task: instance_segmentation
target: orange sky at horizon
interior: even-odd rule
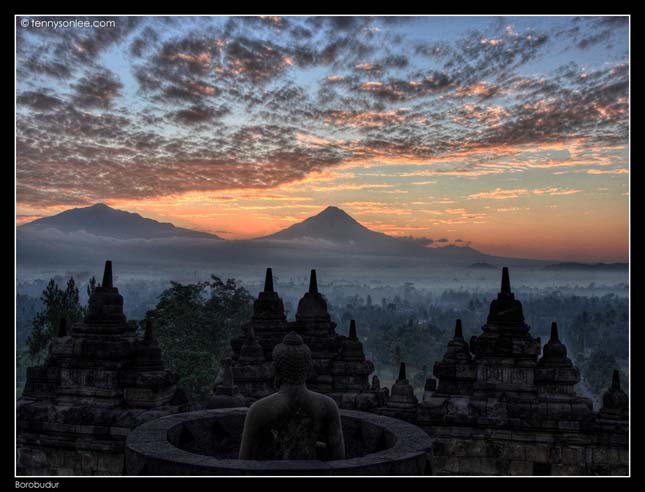
[[[502,256],[552,260],[622,262],[628,261],[629,239],[626,233],[628,228],[627,219],[618,223],[607,233],[607,229],[600,226],[594,227],[577,223],[573,227],[567,223],[558,224],[556,231],[545,235],[536,230],[536,224],[527,217],[527,221],[507,223],[501,221],[497,224],[483,223],[462,225],[452,224],[440,237],[446,237],[451,243],[460,238],[475,249],[487,254]],[[264,214],[258,216],[251,212],[243,217],[226,211],[212,214],[218,226],[210,226],[208,218],[201,215],[202,220],[191,219],[189,210],[176,218],[160,212],[158,204],[145,203],[127,208],[122,203],[109,201],[108,205],[114,208],[138,213],[145,217],[165,222],[170,222],[177,226],[212,233],[227,239],[250,239],[274,233],[322,211],[326,205],[317,206],[309,212],[294,216],[276,217],[270,222]],[[407,228],[377,221],[370,221],[371,217],[349,207],[339,206],[363,225],[373,230],[394,236],[430,237],[433,228]],[[37,216],[17,217],[15,225],[19,226],[41,217]],[[600,228],[604,235],[599,242],[598,235]],[[435,233],[433,239],[440,239]]]
[[[192,192],[146,200],[116,199],[102,200],[109,206],[182,227],[213,233],[227,239],[248,239],[271,234],[318,213],[329,205],[339,206],[367,228],[395,236],[429,237],[435,240],[445,238],[449,243],[466,244],[486,254],[551,260],[620,262],[627,261],[629,251],[628,170],[601,161],[600,154],[608,149],[595,149],[596,158],[572,163],[578,143],[535,149],[528,153],[532,161],[518,165],[515,151],[489,162],[478,170],[494,170],[493,174],[465,173],[436,173],[436,163],[369,162],[348,164],[310,174],[303,179],[268,189],[241,188],[208,192]],[[18,203],[17,225],[75,207],[63,204],[43,209]],[[567,157],[559,160],[549,153],[555,149],[567,149]],[[548,168],[534,166],[548,159],[551,164]],[[626,148],[622,147],[618,149],[624,156]]]
[[[246,239],[269,235],[316,214],[329,205],[338,206],[368,228],[394,236],[431,239],[432,245],[466,245],[492,255],[568,261],[623,262],[629,258],[630,152],[630,20],[628,16],[414,16],[391,19],[386,16],[238,17],[217,16],[151,17],[116,17],[109,36],[98,30],[20,28],[16,32],[16,224],[99,203],[185,228],[213,233],[225,239]]]

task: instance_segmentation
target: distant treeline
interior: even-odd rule
[[[431,376],[434,363],[443,356],[448,340],[452,337],[455,319],[462,319],[465,340],[481,332],[492,298],[490,293],[447,289],[437,295],[415,287],[411,282],[389,288],[395,295],[371,298],[376,291],[367,286],[356,286],[359,293],[344,296],[336,291],[329,291],[328,304],[331,316],[338,323],[337,333],[347,335],[350,319],[355,319],[366,354],[374,363],[383,384],[391,384],[400,361],[406,362],[410,379],[420,393],[426,377]],[[167,365],[180,373],[180,385],[199,407],[211,391],[220,360],[230,351],[229,338],[241,332],[241,324],[250,317],[254,296],[236,280],[222,280],[214,276],[209,281],[182,284],[173,281],[161,289],[159,283],[136,282],[119,288],[127,302],[129,320],[140,325],[146,319],[152,319]],[[620,367],[622,374],[628,374],[629,304],[625,294],[586,295],[542,289],[532,289],[517,297],[522,301],[526,320],[534,336],[541,336],[543,345],[548,339],[550,323],[556,320],[570,356],[580,368],[585,389],[596,398],[607,385],[606,376],[613,367]],[[68,279],[56,288],[49,281],[40,299],[21,293],[17,297],[18,387],[24,382],[25,368],[42,360],[47,348],[47,337],[55,333],[60,310],[70,311],[66,315],[76,320],[82,315],[88,292],[88,285],[77,287]],[[286,302],[290,318],[293,317],[293,306]],[[607,292],[608,286],[599,286],[597,292]],[[30,354],[28,341],[36,338],[38,343],[32,343]]]

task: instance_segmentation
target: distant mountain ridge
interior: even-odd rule
[[[302,221],[270,235],[258,238],[256,239],[264,239],[287,240],[307,237],[338,242],[352,242],[370,240],[386,240],[394,238],[383,233],[373,231],[362,225],[340,208],[333,206],[329,206],[321,212]]]
[[[448,258],[464,257],[472,260],[487,256],[471,248],[451,245],[442,247],[430,248],[420,242],[410,238],[392,236],[371,230],[361,224],[340,208],[333,206],[329,206],[319,213],[273,234],[255,239],[254,241],[290,241],[310,239],[327,241],[342,246],[356,253],[379,254],[390,256],[444,256]]]
[[[43,218],[17,227],[17,251],[20,262],[54,264],[64,258],[67,263],[79,262],[81,257],[94,260],[100,249],[108,248],[107,255],[120,255],[133,263],[162,262],[166,264],[181,265],[190,262],[196,265],[235,261],[244,266],[257,262],[264,263],[273,257],[275,261],[294,262],[296,257],[308,264],[324,261],[336,264],[363,262],[378,268],[392,268],[396,265],[432,265],[438,266],[483,264],[528,265],[543,267],[549,262],[522,258],[507,258],[488,255],[467,246],[450,245],[430,248],[431,242],[408,237],[394,237],[365,227],[340,208],[331,205],[313,216],[270,235],[248,240],[226,240],[215,235],[183,228],[143,217],[139,214],[115,209],[100,203],[89,207],[71,209],[50,217]],[[115,250],[110,244],[91,240],[92,236],[122,240],[139,239],[151,240],[148,244],[123,243]],[[89,237],[70,235],[82,231],[89,233]],[[64,234],[51,234],[52,229]]]
[[[101,203],[87,207],[71,209],[49,217],[42,218],[20,226],[21,230],[53,228],[67,233],[84,231],[97,236],[111,237],[121,239],[152,239],[176,237],[222,239],[213,234],[177,227],[170,223],[163,223],[149,218],[145,218],[138,214],[112,208]]]
[[[546,270],[558,271],[571,270],[577,270],[596,271],[600,270],[609,271],[623,271],[629,269],[629,263],[591,263],[569,262],[562,262],[560,263],[548,265],[543,268]]]
[[[499,270],[499,267],[496,266],[492,264],[485,262],[477,262],[468,266],[469,269],[493,270]]]

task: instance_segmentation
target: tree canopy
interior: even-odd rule
[[[213,275],[210,281],[187,284],[172,282],[170,287],[163,291],[155,308],[147,312],[145,320],[151,320],[167,366],[177,371],[179,376],[179,387],[184,390],[189,398],[199,406],[205,403],[212,389],[219,363],[229,350],[230,337],[239,333],[241,325],[249,319],[252,313],[252,298],[249,292],[234,279],[224,281]]]
[[[42,293],[41,298],[43,308],[34,318],[32,323],[33,327],[32,332],[27,341],[30,356],[32,360],[37,361],[43,357],[49,345],[51,338],[56,336],[61,319],[65,318],[68,324],[83,319],[86,310],[79,302],[79,291],[74,280],[71,276],[64,289],[60,288],[52,278]]]

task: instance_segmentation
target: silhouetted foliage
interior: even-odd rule
[[[42,307],[42,304],[39,298],[29,296],[22,294],[17,294],[16,299],[16,344],[18,349],[27,349],[27,341],[33,329],[33,321],[36,316]]]
[[[609,352],[603,349],[599,349],[591,352],[589,356],[579,362],[580,368],[586,384],[595,395],[601,395],[610,385],[611,381],[610,376],[615,368],[619,367],[616,358]],[[621,370],[621,385],[624,391],[628,391],[628,387],[627,380]]]
[[[431,377],[433,364],[442,357],[452,336],[455,319],[462,318],[465,340],[469,341],[472,335],[478,334],[488,315],[490,300],[494,294],[447,290],[435,297],[425,296],[406,285],[407,296],[382,297],[379,303],[369,303],[354,295],[343,299],[343,309],[339,313],[340,326],[346,326],[351,318],[357,321],[358,331],[366,352],[379,371],[387,370],[395,375],[400,361],[405,361],[414,377],[410,381],[419,393],[423,387],[422,368],[426,364],[426,376]],[[543,344],[548,340],[551,321],[557,321],[561,329],[561,337],[567,346],[569,354],[581,371],[582,381],[596,397],[600,397],[608,385],[606,368],[612,363],[624,368],[628,355],[628,298],[612,294],[596,296],[564,295],[557,291],[546,293],[539,291],[522,294],[524,314],[534,336],[540,336]],[[597,354],[598,368],[587,361],[598,349],[613,357],[613,361]]]
[[[54,279],[50,280],[41,296],[42,310],[34,318],[32,323],[33,327],[31,335],[26,339],[32,361],[36,361],[42,358],[48,347],[52,337],[56,336],[61,319],[66,318],[68,325],[76,321],[82,320],[85,314],[85,308],[79,303],[79,291],[72,276],[67,283],[65,289],[60,289]]]
[[[398,286],[349,285],[340,289],[327,291],[329,312],[338,324],[337,332],[346,336],[351,318],[357,320],[358,336],[362,340],[367,357],[374,362],[382,384],[389,385],[398,372],[399,361],[406,361],[411,382],[417,391],[422,391],[422,366],[426,365],[426,376],[431,377],[434,362],[441,358],[453,333],[456,318],[462,319],[465,341],[480,333],[496,290],[457,289],[429,292],[408,283]],[[170,284],[144,279],[132,279],[119,284],[128,318],[140,320],[155,315],[155,332],[165,353],[166,363],[180,372],[183,387],[203,400],[210,391],[222,356],[228,352],[230,335],[241,334],[240,325],[251,316],[251,297],[236,281],[209,280],[200,284]],[[541,337],[543,345],[548,340],[551,321],[558,321],[561,338],[568,348],[568,354],[581,371],[582,382],[597,399],[609,383],[600,369],[595,375],[595,364],[587,362],[598,349],[611,355],[623,375],[628,378],[629,306],[626,291],[618,286],[611,287],[616,293],[591,286],[560,290],[526,287],[515,293],[523,304],[525,317],[533,335]],[[35,295],[51,287],[42,279],[28,285],[32,295],[18,294],[16,304],[18,347],[24,347],[28,336],[33,330],[33,321],[44,304]],[[285,308],[292,320],[301,289],[290,285],[293,297],[285,296]],[[83,302],[95,283],[90,279],[82,286]],[[23,373],[23,359],[18,359],[18,376]],[[56,277],[55,281],[62,285],[67,279]]]
[[[94,276],[92,276],[90,280],[89,279],[86,289],[88,299],[93,294],[97,284],[96,280]]]
[[[240,333],[240,325],[248,320],[252,313],[252,298],[249,292],[233,279],[229,279],[225,282],[213,275],[210,282],[200,282],[193,284],[183,284],[171,281],[171,287],[163,291],[155,308],[147,312],[145,320],[150,319],[154,325],[154,332],[162,349],[165,364],[179,373],[179,386],[186,392],[187,396],[199,406],[204,404],[211,392],[221,358],[230,350],[229,342],[231,337]]]

